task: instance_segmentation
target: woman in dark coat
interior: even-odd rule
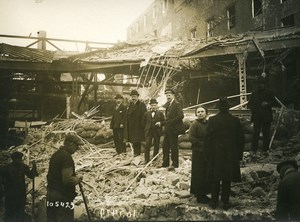
[[[208,203],[210,199],[206,195],[209,191],[209,184],[207,178],[207,161],[204,154],[204,138],[206,130],[206,126],[207,120],[206,121],[207,113],[207,109],[203,107],[199,107],[195,109],[195,114],[197,118],[193,123],[190,128],[189,133],[189,139],[192,144],[192,159],[191,182],[191,186],[190,190],[191,194],[194,194],[197,198],[197,203]]]

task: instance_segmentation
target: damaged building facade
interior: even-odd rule
[[[135,41],[155,38],[166,39],[176,39],[180,40],[184,39],[197,40],[204,44],[210,44],[212,41],[225,40],[229,41],[231,37],[236,37],[236,44],[239,45],[239,39],[245,36],[250,36],[256,33],[267,36],[266,40],[272,42],[274,37],[292,29],[296,31],[300,23],[300,11],[299,13],[300,2],[295,0],[227,0],[223,1],[213,0],[155,0],[152,5],[133,22],[127,31],[127,37],[129,41]],[[299,76],[300,69],[299,48],[289,48],[289,50],[283,50],[287,45],[283,42],[274,51],[272,46],[259,49],[259,43],[254,39],[258,52],[245,58],[245,67],[241,67],[246,71],[245,79],[249,79],[247,83],[240,79],[237,83],[234,79],[238,78],[236,74],[239,61],[243,63],[241,54],[244,52],[222,53],[211,55],[202,54],[199,65],[201,68],[196,72],[191,72],[191,78],[200,76],[201,80],[196,85],[206,82],[202,88],[203,97],[207,100],[212,99],[221,94],[225,94],[236,93],[237,91],[250,92],[253,90],[252,81],[255,76],[259,75],[263,72],[267,71],[269,76],[269,84],[279,98],[283,100],[287,93],[287,89]],[[211,96],[205,93],[209,90],[204,87],[210,85],[208,88],[214,88],[215,83],[207,81],[214,77],[223,78],[224,76],[229,77],[225,81],[231,85],[247,85],[249,89],[234,89],[232,90],[224,89]],[[190,105],[196,102],[192,95],[187,96],[185,105]],[[198,90],[196,86],[187,85],[187,93],[191,92],[190,88],[195,88],[191,94],[197,94]],[[198,82],[193,78],[193,83]],[[231,57],[235,54],[235,58]]]
[[[215,0],[157,0],[129,26],[127,32],[127,40],[134,40],[147,38],[147,36],[177,38],[206,38],[224,35],[244,33],[248,31],[276,29],[284,27],[299,26],[300,22],[299,1],[293,0],[225,0],[221,1]]]

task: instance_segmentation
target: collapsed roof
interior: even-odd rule
[[[256,57],[260,58],[264,57],[266,51],[290,49],[300,47],[300,27],[292,27],[266,31],[261,31],[249,32],[237,35],[221,36],[208,39],[194,39],[180,40],[154,39],[145,41],[126,43],[120,43],[111,48],[101,49],[83,53],[73,52],[52,51],[28,48],[9,45],[4,43],[0,44],[0,69],[29,70],[44,71],[42,70],[53,71],[60,71],[64,72],[105,70],[113,67],[135,66],[142,67],[149,64],[156,65],[160,65],[181,70],[190,70],[197,69],[197,65],[193,66],[187,60],[237,54],[254,52]],[[280,51],[279,55],[283,54]]]

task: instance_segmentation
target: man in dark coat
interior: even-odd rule
[[[251,116],[251,120],[253,123],[253,132],[252,143],[251,147],[253,152],[256,153],[258,148],[258,143],[261,130],[263,134],[263,152],[267,152],[269,148],[270,138],[270,133],[271,123],[273,119],[272,111],[272,107],[277,103],[274,95],[272,91],[266,88],[266,81],[264,77],[260,76],[258,79],[258,88],[252,93],[248,103],[248,106],[252,113]]]
[[[226,97],[219,100],[219,114],[209,118],[207,128],[205,139],[205,152],[208,159],[208,172],[209,178],[212,182],[211,193],[211,201],[210,205],[213,209],[216,208],[219,198],[220,186],[220,182],[222,182],[222,191],[221,200],[223,203],[223,209],[227,210],[230,206],[229,202],[231,182],[240,182],[241,180],[239,161],[242,160],[244,145],[244,137],[239,119],[229,113],[229,104]]]
[[[300,174],[298,171],[298,166],[296,160],[285,160],[277,165],[277,170],[280,175],[281,180],[279,184],[277,195],[277,204],[275,214],[275,219],[282,221],[290,220],[295,221],[300,221]]]
[[[35,162],[33,162],[33,166],[31,170],[29,168],[26,164],[24,164],[22,160],[23,158],[23,153],[17,151],[11,154],[11,158],[13,162],[5,166],[1,171],[2,182],[4,187],[5,203],[5,221],[20,221],[20,222],[25,220],[24,215],[25,206],[26,202],[26,192],[25,175],[32,179],[39,174],[37,174]]]
[[[160,111],[156,109],[158,109],[158,103],[156,99],[151,99],[150,102],[150,110],[145,113],[143,121],[144,121],[145,129],[144,127],[146,143],[145,148],[145,163],[148,163],[150,158],[150,148],[152,144],[152,139],[154,145],[153,158],[157,155],[159,151],[159,147],[160,139],[162,132],[162,127],[165,120],[164,114]]]
[[[123,96],[119,94],[118,93],[115,97],[116,101],[116,106],[114,109],[111,122],[110,125],[110,127],[113,131],[113,135],[114,143],[116,148],[116,152],[119,154],[125,152],[126,152],[126,147],[124,141],[124,127],[125,125],[127,108],[126,107],[123,103]]]
[[[143,102],[138,99],[139,98],[139,94],[137,90],[132,90],[130,94],[131,98],[130,104],[127,111],[127,115],[125,129],[125,135],[126,141],[132,143],[133,145],[134,151],[134,155],[137,156],[141,154],[141,142],[145,140],[143,121],[143,116],[144,114],[147,110],[146,106]]]
[[[47,177],[47,221],[50,222],[64,221],[65,222],[74,221],[74,206],[73,201],[77,194],[74,187],[82,181],[82,176],[75,175],[75,165],[72,156],[79,148],[83,143],[77,135],[73,134],[69,134],[65,136],[64,145],[59,148],[50,158],[49,167]]]
[[[173,89],[166,89],[165,92],[167,98],[166,109],[166,115],[165,113],[166,118],[165,125],[165,135],[163,143],[163,162],[162,167],[169,167],[169,154],[171,150],[171,157],[172,163],[171,168],[177,168],[179,165],[179,156],[178,139],[178,135],[185,133],[185,130],[182,119],[184,118],[184,115],[182,109],[181,104],[175,100],[175,93]]]

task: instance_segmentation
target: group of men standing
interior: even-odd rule
[[[166,110],[165,114],[161,111],[158,110],[158,103],[156,99],[151,99],[149,103],[150,107],[148,111],[145,103],[139,99],[139,94],[137,90],[132,90],[130,94],[130,103],[128,109],[123,103],[123,96],[119,94],[115,95],[116,102],[116,106],[113,112],[110,128],[113,129],[115,147],[118,154],[126,151],[126,144],[127,142],[132,144],[134,152],[134,156],[137,156],[141,154],[141,142],[146,140],[145,149],[145,163],[150,162],[150,150],[153,140],[154,147],[153,158],[158,154],[159,150],[160,139],[164,128],[163,155],[163,162],[162,167],[172,167],[175,168],[179,166],[178,149],[178,135],[184,133],[183,117],[184,117],[181,105],[175,98],[175,93],[173,89],[166,89],[165,94],[167,98],[167,102],[165,105]],[[170,152],[172,162],[170,166]]]

